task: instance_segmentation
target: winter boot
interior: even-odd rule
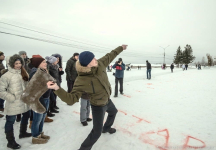
[[[16,118],[16,122],[20,122],[21,120],[21,114],[18,114]]]
[[[36,137],[32,137],[32,143],[35,144],[44,144],[48,142],[48,140],[46,139],[41,138],[41,135],[40,135]]]
[[[114,95],[114,97],[118,97],[118,95]]]
[[[55,110],[57,109],[51,108],[50,107],[50,112],[53,113],[59,113],[59,111]]]
[[[87,126],[88,125],[87,121],[83,121],[85,122],[81,122],[83,126]]]
[[[108,131],[111,135],[112,134],[116,132],[116,129],[114,128],[110,128],[109,130],[105,131],[103,129],[102,133],[107,133]]]
[[[0,113],[0,118],[3,118],[5,116],[1,114]]]
[[[93,120],[91,118],[87,118],[88,123],[89,122]]]
[[[44,132],[41,133],[41,138],[44,139],[49,140],[50,138],[50,136],[44,135]]]
[[[32,122],[32,121],[30,121],[29,127],[31,130]]]
[[[54,103],[54,109],[59,109],[59,107],[57,107],[56,102],[55,100]]]
[[[19,149],[22,147],[20,145],[16,143],[13,131],[6,133],[6,138],[8,141],[7,147],[13,149]]]
[[[56,115],[54,114],[53,114],[49,111],[48,110],[47,116],[50,117],[54,117]]]
[[[125,93],[121,92],[119,93],[122,95]]]
[[[44,122],[49,122],[47,123],[53,122],[53,119],[48,118],[48,117],[47,115]]]
[[[33,135],[30,133],[26,132],[27,130],[27,125],[29,124],[20,124],[20,132],[19,137],[20,139],[23,138],[30,137]]]

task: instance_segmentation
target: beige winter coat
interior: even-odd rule
[[[23,80],[21,74],[21,70],[17,70],[13,69],[10,67],[8,67],[8,72],[3,75],[2,76],[0,79],[0,98],[1,98],[7,101],[6,102],[4,112],[7,115],[15,115],[23,113],[28,111],[29,110],[30,110],[29,106],[28,106],[20,100],[20,98],[27,84],[27,82]]]

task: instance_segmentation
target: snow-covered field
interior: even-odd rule
[[[115,121],[114,126],[118,131],[114,134],[102,134],[100,138],[93,147],[92,150],[169,150],[206,149],[216,149],[216,104],[215,100],[216,82],[215,76],[216,72],[216,68],[199,70],[195,69],[190,69],[186,71],[182,71],[182,69],[175,68],[174,73],[170,73],[170,69],[164,70],[157,68],[152,70],[152,80],[146,80],[146,72],[144,69],[140,70],[125,71],[124,86],[124,96],[119,94],[118,98],[111,97],[114,103],[119,110]],[[35,145],[31,144],[31,138],[23,139],[18,139],[19,123],[14,124],[16,141],[21,145],[23,150],[77,150],[90,132],[92,128],[92,122],[86,127],[82,126],[79,120],[80,104],[78,103],[72,106],[65,105],[59,98],[57,104],[60,108],[60,113],[55,115],[53,123],[45,123],[44,128],[44,133],[52,137],[46,145]],[[5,118],[0,118],[0,150],[7,150],[6,146],[7,142],[5,138],[4,130]],[[114,91],[114,77],[111,72],[107,72]],[[67,89],[64,75],[62,87]]]

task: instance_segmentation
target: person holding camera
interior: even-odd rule
[[[113,67],[111,68],[116,69],[115,78],[116,76],[115,81],[115,93],[114,97],[118,97],[118,81],[120,84],[120,94],[124,95],[123,94],[123,79],[124,75],[125,65],[122,60],[122,58],[119,58],[118,62],[117,60],[116,62],[113,66]]]

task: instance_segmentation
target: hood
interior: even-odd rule
[[[53,54],[51,55],[57,58],[58,56],[59,60],[58,64],[61,69],[63,67],[62,62],[62,56],[59,54]]]
[[[80,60],[76,61],[76,69],[79,75],[84,74],[91,74],[91,68],[82,66],[81,65],[79,61]]]

